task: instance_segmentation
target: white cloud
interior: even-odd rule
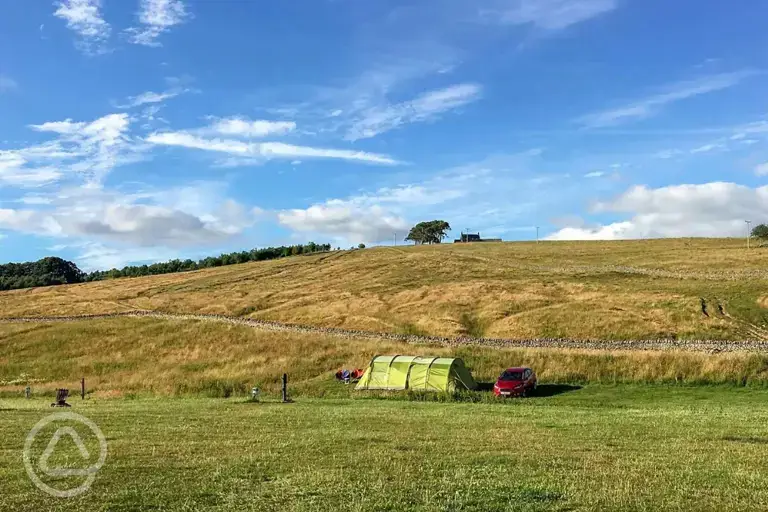
[[[392,239],[395,232],[400,232],[404,236],[409,225],[403,218],[393,214],[378,206],[359,206],[352,203],[338,200],[333,200],[325,203],[311,206],[306,209],[298,209],[286,210],[278,213],[278,219],[281,224],[295,231],[306,233],[310,232],[332,237],[336,240],[354,244],[362,242],[367,243],[374,243]]]
[[[503,23],[519,25],[524,24],[532,24],[542,29],[549,30],[560,30],[616,9],[617,4],[616,0],[503,0],[500,5],[501,9],[495,12],[496,19]]]
[[[63,0],[54,4],[57,8],[53,15],[65,20],[68,28],[80,36],[75,45],[87,54],[97,54],[106,51],[104,46],[111,33],[111,27],[102,17],[100,12],[101,0]]]
[[[768,162],[755,166],[755,174],[759,176],[763,176],[768,175]]]
[[[269,135],[279,135],[294,131],[296,128],[296,122],[280,121],[256,120],[251,120],[241,117],[231,117],[229,118],[217,119],[207,128],[202,130],[208,132],[226,136],[259,137],[263,137]]]
[[[597,178],[601,177],[605,175],[605,172],[601,171],[595,171],[587,173],[583,177],[585,178]]]
[[[45,132],[52,132],[62,134],[73,134],[81,130],[87,124],[83,122],[74,122],[70,119],[62,121],[47,122],[37,125],[30,125],[29,127],[36,131]]]
[[[718,149],[722,149],[725,147],[723,144],[715,143],[711,143],[692,149],[690,152],[693,154],[710,152]]]
[[[768,218],[768,186],[753,188],[728,182],[714,182],[698,185],[675,185],[653,189],[643,186],[634,186],[614,201],[596,205],[595,212],[629,213],[630,219],[592,227],[566,227],[552,235],[548,239],[557,240],[625,239],[661,237],[709,237],[738,236],[746,233],[745,220]]]
[[[23,187],[31,187],[43,185],[57,180],[62,175],[56,169],[48,167],[42,167],[30,168],[26,166],[27,160],[17,153],[12,151],[0,151],[0,183]]]
[[[156,39],[161,35],[169,30],[174,26],[181,24],[188,20],[191,16],[186,9],[185,4],[180,0],[141,0],[138,16],[142,27],[131,27],[127,31],[131,43],[149,46],[162,46]]]
[[[295,231],[316,233],[323,236],[330,236],[340,243],[373,243],[392,240],[394,233],[398,232],[398,239],[403,240],[411,224],[406,220],[407,216],[418,215],[431,206],[446,203],[464,196],[466,192],[459,186],[465,181],[463,176],[453,176],[449,173],[420,184],[411,184],[381,188],[372,193],[363,193],[343,199],[332,199],[311,206],[305,209],[294,209],[278,212],[278,221],[283,225]]]
[[[164,132],[150,134],[146,140],[152,144],[183,147],[202,150],[226,153],[233,155],[251,158],[271,159],[276,158],[290,159],[303,158],[319,158],[338,159],[391,165],[398,164],[396,160],[384,155],[359,151],[319,148],[300,146],[275,142],[251,143],[230,139],[208,139],[184,132]]]
[[[215,183],[200,183],[196,185],[174,189],[125,195],[94,188],[79,188],[65,189],[49,196],[42,196],[48,201],[33,201],[32,204],[46,204],[43,209],[0,209],[0,228],[39,235],[89,241],[96,240],[133,247],[190,247],[215,244],[235,236],[254,223],[259,212],[255,209],[249,210],[234,201],[222,198],[219,185]]]
[[[130,118],[125,114],[111,114],[89,122],[75,122],[69,119],[44,123],[30,126],[34,131],[58,134],[56,139],[36,145],[7,150],[0,150],[0,181],[17,186],[36,186],[61,180],[67,175],[76,176],[90,183],[98,183],[110,170],[119,165],[138,160],[139,150],[128,136]]]
[[[150,91],[145,92],[136,96],[129,97],[125,105],[120,105],[119,108],[132,108],[148,104],[160,103],[184,93],[188,91],[185,89],[180,89],[173,89],[161,93],[157,93]]]
[[[0,74],[0,93],[13,90],[18,88],[17,82],[9,77]]]
[[[577,122],[585,127],[594,128],[612,126],[625,122],[638,120],[650,117],[662,109],[666,105],[700,95],[722,90],[735,86],[748,77],[755,75],[754,71],[747,70],[710,76],[698,79],[675,83],[664,88],[663,92],[621,107],[598,112],[581,117]]]
[[[395,128],[401,125],[416,122],[421,122],[433,119],[441,114],[480,99],[482,89],[478,84],[466,83],[424,93],[412,100],[401,103],[380,105],[362,110],[354,119],[351,126],[347,132],[346,139],[355,140],[372,137]]]
[[[56,217],[67,232],[76,235],[114,240],[133,245],[144,246],[168,246],[173,247],[203,245],[221,241],[236,233],[237,229],[226,224],[217,226],[216,218],[206,219],[181,211],[158,206],[143,205],[107,204],[96,214],[83,218]]]
[[[399,162],[387,156],[369,152],[308,147],[274,142],[258,143],[257,146],[259,154],[267,158],[294,158],[298,157],[311,158],[320,158],[339,159],[353,161],[358,161],[388,165],[397,165]]]

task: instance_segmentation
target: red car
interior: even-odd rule
[[[526,396],[537,387],[537,378],[535,373],[532,369],[524,367],[513,367],[503,371],[494,385],[494,395],[503,397],[512,396]]]

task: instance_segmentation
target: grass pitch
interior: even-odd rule
[[[473,511],[658,510],[739,511],[768,509],[768,391],[724,387],[608,386],[593,385],[544,398],[516,399],[498,403],[445,403],[360,399],[301,399],[290,405],[201,398],[73,401],[73,410],[93,419],[106,434],[109,447],[108,458],[88,493],[71,499],[52,498],[37,490],[26,476],[20,455],[26,434],[39,419],[51,412],[47,400],[0,399],[0,483],[0,509],[22,511],[59,510],[351,510]]]

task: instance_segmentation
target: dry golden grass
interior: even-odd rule
[[[745,250],[740,239],[677,239],[611,242],[599,242],[475,244],[365,249],[239,265],[194,272],[0,293],[0,316],[59,315],[113,312],[136,308],[181,313],[219,313],[292,323],[392,332],[410,332],[452,336],[471,331],[493,337],[561,337],[621,339],[666,337],[716,339],[764,338],[766,318],[763,299],[768,281],[761,271],[768,267],[768,249]],[[707,300],[709,317],[701,313],[701,298]],[[722,304],[725,314],[718,312],[717,304]]]
[[[117,396],[129,393],[225,395],[229,393],[245,394],[255,384],[269,392],[277,393],[282,372],[288,372],[293,392],[313,396],[347,394],[351,389],[334,381],[333,374],[340,368],[364,367],[374,354],[401,354],[455,356],[463,358],[479,381],[491,382],[505,366],[531,365],[545,382],[733,383],[762,385],[768,382],[768,355],[742,353],[712,355],[688,352],[616,352],[562,349],[499,349],[483,347],[448,348],[441,346],[411,345],[397,342],[353,340],[321,335],[265,331],[234,325],[196,321],[120,318],[87,322],[40,324],[0,324],[0,391],[19,393],[28,382],[36,392],[49,392],[58,386],[78,390],[79,378],[85,377],[89,389],[98,395]]]

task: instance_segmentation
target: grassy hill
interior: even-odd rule
[[[386,247],[298,257],[175,274],[0,293],[0,316],[59,315],[114,312],[136,308],[172,312],[218,313],[291,323],[402,333],[522,338],[554,337],[621,339],[643,338],[716,339],[765,339],[766,305],[768,294],[768,249],[746,250],[741,239],[677,239],[609,242],[565,242],[476,244],[409,247]]]
[[[680,351],[606,351],[602,350],[501,348],[477,346],[449,347],[430,345],[412,345],[399,342],[350,339],[312,333],[272,332],[235,325],[198,321],[117,318],[84,322],[44,324],[0,324],[0,396],[18,396],[28,384],[35,394],[50,394],[58,386],[77,390],[81,376],[86,378],[88,390],[96,396],[157,395],[201,395],[210,396],[247,395],[254,384],[276,397],[279,392],[281,375],[288,372],[291,393],[305,397],[348,396],[352,387],[337,383],[333,374],[340,368],[364,367],[375,354],[406,354],[462,357],[479,382],[493,382],[502,368],[519,365],[533,366],[542,381],[573,384],[602,383],[731,384],[764,387],[768,384],[768,355],[752,353],[709,353]]]

